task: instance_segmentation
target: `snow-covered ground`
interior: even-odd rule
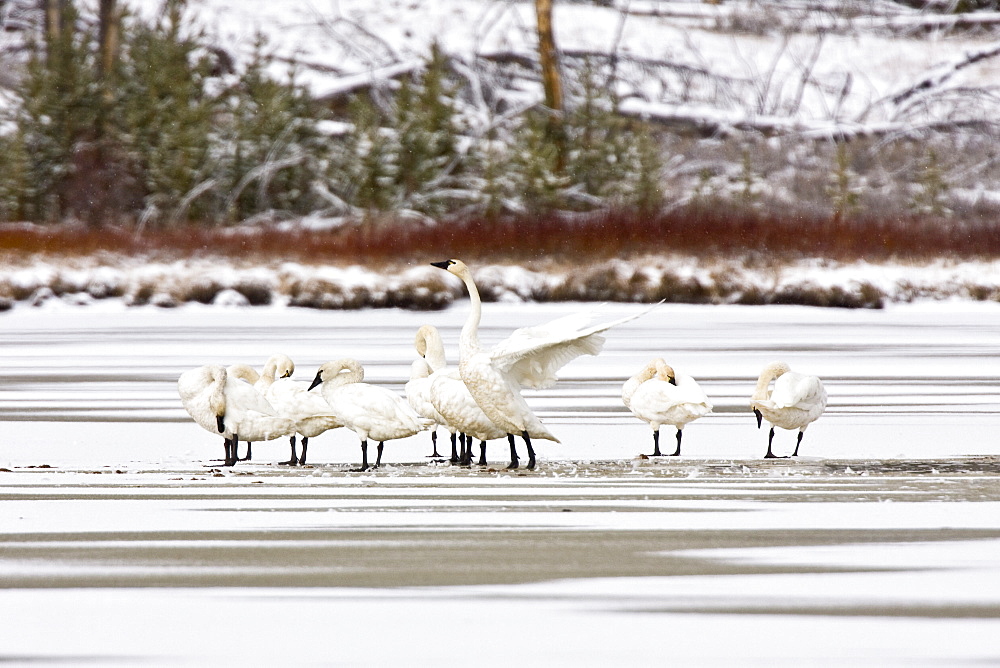
[[[893,305],[881,310],[666,305],[609,333],[604,353],[572,362],[554,389],[530,393],[529,400],[564,443],[539,443],[539,471],[506,472],[506,444],[490,445],[491,468],[463,470],[430,461],[427,434],[387,444],[384,470],[348,473],[359,454],[356,438],[343,430],[318,436],[310,445],[311,466],[293,469],[274,464],[287,456],[285,442],[255,443],[253,462],[220,468],[221,439],[197,427],[180,408],[174,385],[179,371],[207,362],[261,362],[274,351],[289,353],[304,379],[324,360],[349,355],[364,361],[371,381],[400,391],[413,356],[413,333],[424,322],[440,327],[452,360],[467,301],[431,314],[395,310],[321,311],[295,308],[129,307],[107,299],[86,309],[52,303],[43,308],[16,308],[3,315],[0,470],[0,657],[11,663],[202,665],[344,664],[349,665],[657,665],[950,665],[996,661],[1000,628],[1000,445],[995,436],[1000,405],[996,355],[1000,347],[1000,304],[957,301]],[[655,354],[700,380],[716,406],[714,413],[686,427],[684,457],[647,460],[651,434],[620,405],[621,382]],[[763,461],[767,432],[757,429],[747,404],[758,371],[773,358],[824,378],[831,398],[827,412],[805,435],[799,460]],[[593,306],[612,319],[643,307],[637,305],[485,304],[483,342],[494,342],[512,329]],[[795,436],[779,431],[775,450],[789,452]]]
[[[487,298],[503,301],[581,301],[601,299],[620,301],[685,301],[721,304],[742,303],[791,303],[869,308],[918,300],[1000,300],[1000,261],[959,261],[943,259],[921,263],[842,263],[818,259],[765,263],[722,258],[708,259],[666,254],[573,266],[539,262],[537,266],[491,265],[476,267],[477,282]],[[287,262],[259,266],[241,259],[209,258],[154,263],[137,258],[12,258],[0,268],[0,298],[6,298],[8,306],[56,308],[92,305],[105,301],[114,305],[174,307],[191,301],[228,306],[255,304],[286,305],[328,309],[398,306],[420,309],[436,309],[463,298],[462,284],[424,263],[413,263],[393,269],[357,266],[329,266]]]

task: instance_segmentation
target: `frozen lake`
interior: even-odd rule
[[[383,470],[361,474],[346,471],[361,455],[354,435],[341,429],[311,440],[309,467],[290,469],[275,464],[288,456],[285,441],[254,444],[254,462],[223,470],[221,439],[194,426],[179,405],[174,384],[181,371],[208,362],[261,364],[275,351],[293,357],[304,380],[324,361],[349,355],[364,362],[369,380],[401,391],[413,359],[413,332],[425,322],[440,327],[453,362],[467,302],[442,312],[320,312],[291,309],[126,309],[113,306],[20,308],[3,315],[0,466],[0,661],[15,663],[199,665],[207,664],[606,665],[953,665],[1000,662],[1000,373],[1000,305],[955,303],[897,306],[881,311],[668,305],[610,332],[603,354],[571,362],[557,387],[527,396],[563,444],[538,443],[539,471],[506,472],[507,444],[490,445],[491,468],[459,469],[430,461],[427,434],[387,444]],[[620,384],[655,355],[699,380],[715,404],[715,413],[687,427],[682,458],[636,459],[651,450],[650,431],[621,406]],[[779,359],[824,379],[831,399],[827,412],[805,435],[799,460],[763,461],[767,431],[758,429],[747,404],[757,375],[765,363]],[[496,341],[512,329],[580,310],[584,305],[485,304],[483,343]],[[614,303],[601,307],[610,320],[642,307]],[[795,434],[778,431],[775,452],[791,452]]]

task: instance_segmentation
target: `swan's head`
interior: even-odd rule
[[[294,364],[288,356],[283,354],[275,354],[270,357],[265,364],[263,376],[267,379],[269,383],[278,378],[290,378],[294,371]]]
[[[432,262],[431,265],[445,270],[461,278],[469,277],[471,273],[467,265],[460,260],[454,259],[450,259],[438,262]]]
[[[294,372],[295,366],[292,360],[287,355],[276,355],[277,361],[275,374],[276,378],[290,378]]]
[[[362,366],[357,360],[346,358],[344,359],[328,362],[320,366],[314,379],[308,389],[312,389],[323,383],[339,383],[360,382],[364,376],[364,371]]]
[[[661,358],[658,358],[652,362],[656,371],[656,377],[660,380],[668,382],[671,384],[676,385],[676,376],[673,368],[669,365]]]

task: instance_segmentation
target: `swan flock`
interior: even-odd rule
[[[430,263],[461,280],[470,298],[470,309],[459,338],[457,366],[449,366],[440,333],[432,324],[420,327],[413,344],[417,353],[404,396],[365,381],[362,363],[349,357],[321,364],[310,384],[290,379],[296,366],[285,354],[271,355],[260,374],[247,364],[210,364],[184,372],[177,381],[182,405],[198,426],[223,438],[225,466],[252,459],[251,443],[288,437],[291,455],[282,465],[305,466],[309,439],[343,426],[360,439],[362,459],[358,472],[380,467],[385,443],[430,430],[434,462],[448,458],[438,453],[437,430],[442,427],[450,434],[452,463],[471,467],[473,441],[480,441],[479,465],[486,466],[486,442],[506,438],[510,453],[509,470],[522,466],[516,445],[520,439],[527,454],[526,469],[536,468],[536,441],[560,442],[527,403],[521,390],[549,388],[558,381],[559,370],[581,355],[598,355],[604,346],[606,331],[647,314],[652,308],[609,322],[595,323],[592,312],[576,313],[539,326],[519,328],[490,348],[479,343],[482,301],[470,268],[459,259]],[[653,432],[653,456],[680,456],[683,430],[690,423],[712,413],[712,403],[695,379],[656,357],[622,383],[622,401],[635,417],[647,423]],[[806,428],[823,414],[828,398],[820,378],[792,371],[785,362],[775,362],[763,368],[749,402],[759,429],[765,419],[771,426],[765,458],[777,458],[773,450],[775,427],[799,432],[791,457],[797,457]],[[659,436],[662,425],[674,426],[676,443],[673,453],[661,452]],[[377,456],[373,466],[368,459],[368,440],[377,442]],[[239,458],[239,441],[247,442],[247,456]],[[297,437],[301,437],[301,456],[297,451]]]

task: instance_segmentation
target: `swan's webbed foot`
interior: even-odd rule
[[[788,458],[786,457],[780,457],[774,454],[772,450],[772,444],[775,433],[773,425],[770,430],[768,448],[767,452],[763,458],[767,459]]]

